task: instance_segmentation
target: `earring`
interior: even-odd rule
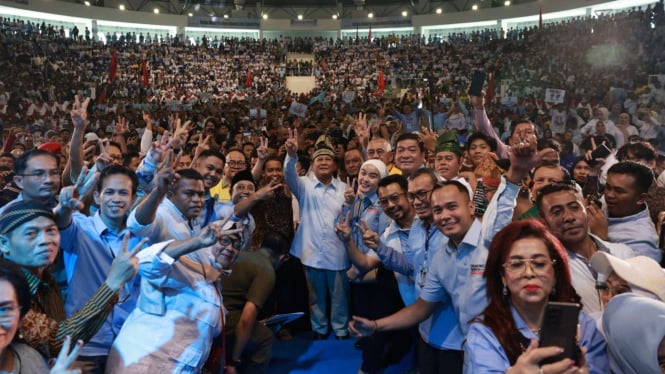
[[[508,294],[508,290],[505,284],[504,283],[502,292],[503,296],[507,296]]]
[[[551,296],[555,296],[556,294],[556,286],[553,286],[551,291],[550,294]]]

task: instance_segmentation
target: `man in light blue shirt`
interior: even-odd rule
[[[350,327],[351,331],[363,337],[377,332],[405,328],[425,320],[439,307],[454,311],[453,319],[434,327],[437,333],[441,333],[441,328],[448,332],[449,336],[456,335],[461,337],[456,349],[421,351],[427,357],[420,357],[421,362],[427,362],[426,366],[420,367],[421,373],[437,373],[441,372],[462,373],[463,359],[462,345],[464,336],[468,330],[470,319],[481,313],[487,303],[483,275],[488,250],[483,243],[480,222],[474,218],[474,205],[469,196],[467,188],[459,182],[453,180],[444,182],[442,186],[435,187],[431,194],[431,204],[434,224],[448,239],[447,244],[435,254],[427,272],[422,290],[415,304],[411,305],[392,315],[375,321],[354,317]]]
[[[110,271],[113,261],[123,248],[122,242],[125,235],[130,235],[128,247],[133,248],[141,242],[138,237],[130,234],[126,228],[126,216],[135,199],[138,182],[135,173],[129,169],[121,166],[110,166],[102,172],[94,197],[100,209],[94,216],[89,217],[79,213],[72,214],[72,209],[68,204],[61,205],[57,213],[57,222],[61,235],[61,240],[69,290],[64,304],[67,317],[80,310],[105,281]],[[126,285],[120,293],[119,300],[97,333],[83,348],[76,365],[86,372],[102,373],[106,364],[106,360],[112,343],[130,312],[134,309],[139,293],[139,279],[135,278]],[[64,202],[70,198],[66,195],[75,187],[69,187],[62,190],[60,201]]]
[[[300,259],[304,267],[309,290],[311,321],[315,339],[325,338],[328,334],[329,324],[326,314],[327,306],[326,300],[328,293],[331,301],[330,309],[331,319],[330,324],[337,338],[342,339],[348,338],[348,295],[349,287],[346,270],[350,267],[344,244],[336,234],[334,228],[335,220],[341,212],[346,185],[333,175],[336,169],[334,149],[329,141],[324,135],[317,140],[312,158],[312,175],[299,177],[296,168],[298,144],[297,139],[297,131],[290,133],[285,145],[287,153],[284,166],[286,182],[298,201],[300,209],[300,223],[291,247],[291,253]]]

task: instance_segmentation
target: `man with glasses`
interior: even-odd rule
[[[336,228],[348,241],[347,252],[352,263],[363,273],[380,268],[381,260],[374,250],[377,245],[386,246],[401,254],[409,247],[409,235],[415,216],[415,212],[407,199],[408,182],[402,175],[391,175],[380,180],[378,186],[379,204],[386,215],[392,220],[382,233],[376,233],[375,240],[369,243],[371,249],[366,253],[362,252],[351,238],[351,222],[344,227],[344,222],[339,223]],[[394,290],[391,286],[394,282],[390,278],[385,280],[380,276],[381,268],[377,273],[377,278],[369,292],[365,292],[365,299],[370,308],[356,314],[368,318],[378,318],[394,313],[405,305],[410,305],[416,300],[413,277],[394,270],[394,275],[397,281],[398,290]],[[361,369],[366,369],[373,364],[384,367],[389,362],[388,358],[402,357],[404,353],[410,349],[412,341],[410,332],[393,332],[378,334],[367,341],[371,344],[363,344],[363,364]],[[364,237],[375,234],[363,224],[361,230]],[[379,348],[379,352],[367,350],[373,347]],[[385,267],[391,270],[390,266]]]
[[[463,365],[463,356],[462,345],[471,320],[482,312],[487,302],[483,274],[488,251],[483,239],[481,222],[474,216],[474,205],[469,195],[467,187],[458,181],[449,180],[427,192],[431,197],[430,209],[436,230],[446,239],[436,252],[425,270],[421,267],[416,276],[423,276],[424,280],[416,278],[416,284],[421,286],[415,303],[390,316],[373,321],[355,316],[350,327],[351,331],[360,336],[368,336],[378,332],[402,329],[420,323],[421,341],[418,348],[419,368],[421,373],[462,373]],[[430,320],[434,321],[428,335],[423,335],[423,324]],[[409,199],[420,199],[421,191],[413,192],[409,184]],[[410,266],[401,259],[402,266]]]
[[[272,350],[273,332],[257,319],[275,285],[275,272],[288,253],[290,244],[284,236],[276,232],[266,233],[260,248],[255,251],[241,251],[238,259],[231,269],[231,275],[222,279],[222,290],[225,306],[228,312],[226,322],[226,350],[228,366],[232,366],[240,372],[266,373]]]
[[[389,141],[383,138],[377,138],[369,141],[365,152],[367,159],[377,159],[383,161],[388,169],[388,174],[391,175],[397,174],[401,176],[402,172],[393,162],[393,158],[394,154],[391,145]]]
[[[131,373],[144,374],[149,373],[200,372],[209,355],[213,339],[221,333],[223,328],[223,310],[220,279],[236,260],[242,245],[242,237],[232,222],[221,225],[214,223],[190,237],[180,241],[169,240],[152,245],[138,254],[141,279],[141,294],[135,309],[128,317],[114,342],[108,358],[106,373]]]
[[[61,172],[59,158],[50,152],[42,150],[32,150],[21,155],[16,161],[14,167],[15,174],[14,181],[21,191],[16,198],[0,208],[0,216],[8,206],[18,201],[29,200],[41,200],[51,207],[55,206],[55,198],[59,191],[61,183]]]
[[[378,233],[366,230],[363,236],[366,244],[375,251],[385,267],[403,275],[400,290],[407,306],[414,304],[422,291],[424,287],[430,265],[436,253],[445,246],[448,239],[434,224],[430,199],[431,193],[437,185],[438,178],[432,169],[423,168],[415,171],[408,182],[406,197],[417,217],[413,221],[408,237],[408,243],[404,246],[402,240],[389,246],[380,240]],[[438,303],[432,313],[421,321],[418,328],[421,339],[418,345],[418,367],[423,372],[436,372],[436,360],[432,361],[432,352],[442,350],[460,350],[462,338],[458,331],[449,327],[449,322],[455,318],[454,310]],[[412,292],[408,292],[408,288],[404,283],[407,278],[411,283]]]
[[[244,154],[239,149],[231,149],[226,155],[226,163],[224,169],[224,174],[220,182],[210,189],[210,196],[216,196],[219,202],[227,202],[231,201],[231,194],[230,185],[233,178],[240,171],[248,169],[247,165],[247,161]]]

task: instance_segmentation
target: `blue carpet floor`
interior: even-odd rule
[[[361,351],[354,348],[355,339],[336,340],[332,334],[325,340],[313,341],[309,339],[309,333],[305,333],[286,341],[275,339],[273,345],[272,358],[268,372],[277,374],[286,373],[312,373],[323,374],[327,373],[342,374],[356,374],[361,364]],[[398,364],[393,365],[386,369],[385,374],[402,374],[412,367],[413,352],[409,352]]]

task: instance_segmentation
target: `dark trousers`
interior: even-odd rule
[[[418,344],[418,358],[420,373],[423,374],[439,374],[443,373],[448,374],[462,374],[463,370],[463,362],[464,360],[463,351],[453,350],[438,349],[429,345],[420,337]]]
[[[105,371],[106,364],[108,356],[79,356],[72,366],[74,368],[80,369],[82,374],[103,374]]]
[[[352,314],[374,320],[390,315],[404,307],[393,272],[380,267],[374,280],[360,283],[351,283],[351,294]],[[362,351],[362,358],[361,371],[368,373],[379,372],[391,364],[397,363],[410,349],[412,342],[409,330],[400,330],[396,331],[382,332],[360,339],[360,347]]]

